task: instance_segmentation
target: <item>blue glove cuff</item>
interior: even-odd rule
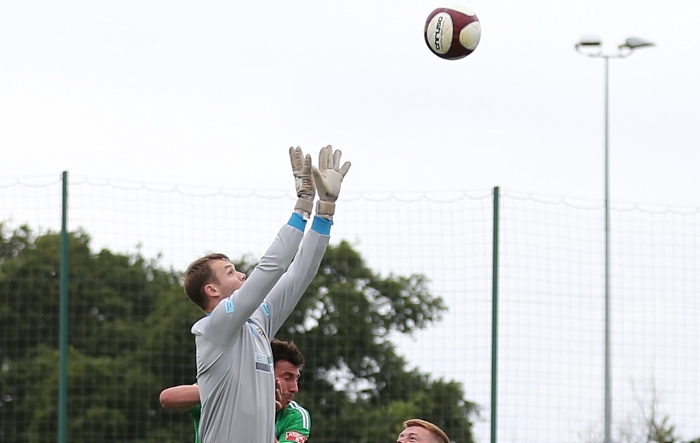
[[[294,228],[298,229],[302,232],[304,232],[306,225],[306,220],[303,219],[302,215],[296,212],[293,212],[287,224]]]
[[[333,223],[332,221],[316,215],[314,216],[311,229],[322,235],[330,235],[330,230]]]

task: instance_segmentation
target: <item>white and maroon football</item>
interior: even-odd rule
[[[450,5],[435,9],[428,16],[425,24],[424,35],[426,43],[432,52],[439,57],[450,60],[457,60],[468,56],[475,50],[479,43],[481,35],[481,24],[475,13],[467,7],[459,5]]]

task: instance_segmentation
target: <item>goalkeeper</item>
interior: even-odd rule
[[[224,254],[210,254],[193,262],[185,272],[184,283],[185,291],[191,301],[200,307],[207,315],[194,324],[191,330],[195,336],[198,386],[200,391],[201,411],[199,433],[202,443],[224,443],[237,441],[249,443],[272,443],[275,439],[275,381],[270,341],[291,313],[318,270],[327,246],[337,199],[343,179],[350,167],[350,162],[340,164],[341,152],[328,146],[320,150],[318,167],[312,167],[310,154],[305,156],[300,148],[290,148],[289,153],[298,196],[294,211],[249,277],[238,271]],[[316,191],[318,196],[311,228],[304,236],[306,223],[310,218]]]

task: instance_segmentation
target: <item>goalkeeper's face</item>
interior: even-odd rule
[[[227,260],[216,260],[211,263],[211,266],[213,274],[213,280],[210,284],[216,291],[221,298],[229,297],[235,291],[241,287],[246,278],[245,274],[236,270],[235,266]]]

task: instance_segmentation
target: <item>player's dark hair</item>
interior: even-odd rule
[[[190,264],[185,272],[183,280],[183,284],[185,292],[191,301],[205,311],[207,306],[207,298],[203,288],[208,284],[213,283],[219,283],[214,274],[210,265],[212,261],[219,260],[230,261],[227,255],[220,253],[212,253],[196,260]]]
[[[273,357],[275,365],[281,361],[287,361],[299,369],[303,367],[304,363],[304,359],[303,355],[292,341],[284,341],[276,339],[273,339],[271,343]]]

